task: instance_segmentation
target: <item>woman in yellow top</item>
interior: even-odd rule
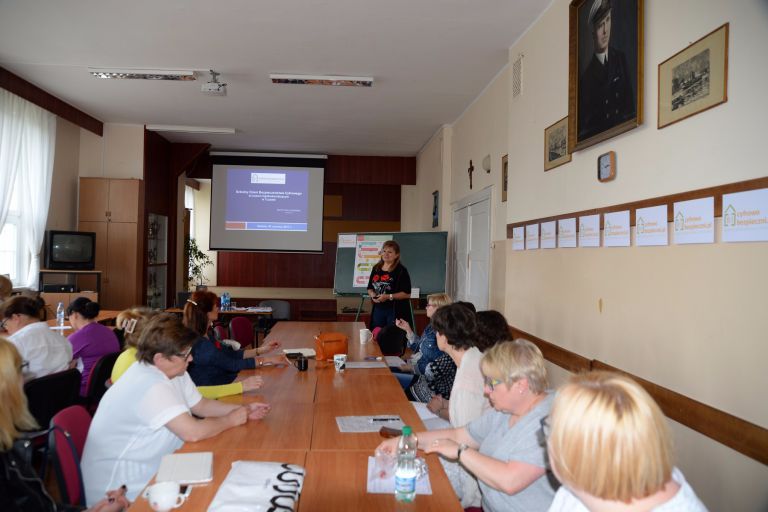
[[[117,317],[117,326],[124,330],[125,349],[116,360],[111,376],[111,382],[116,382],[129,367],[136,362],[136,345],[147,322],[157,313],[149,308],[137,307],[122,311]],[[204,398],[215,399],[227,396],[240,394],[261,388],[263,381],[261,376],[251,376],[241,381],[233,382],[229,384],[212,386],[198,386],[198,390]]]

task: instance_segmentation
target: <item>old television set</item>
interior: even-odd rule
[[[45,268],[53,270],[95,270],[95,242],[96,234],[92,232],[68,231],[50,230],[46,231],[44,248],[45,260]]]

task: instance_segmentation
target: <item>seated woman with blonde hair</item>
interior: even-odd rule
[[[546,470],[546,451],[540,440],[541,420],[549,414],[553,396],[547,390],[548,382],[542,354],[536,346],[525,340],[498,343],[486,352],[480,364],[485,383],[485,392],[494,408],[463,427],[417,433],[419,448],[429,453],[437,453],[448,459],[457,461],[477,479],[482,493],[482,509],[486,512],[526,512],[547,511],[555,492]],[[394,455],[400,438],[393,438],[382,443],[378,448]]]
[[[110,382],[115,383],[129,367],[136,362],[137,344],[139,338],[148,321],[158,313],[146,307],[136,307],[122,311],[118,314],[116,322],[118,328],[122,330],[125,345],[125,349],[118,357],[113,368]],[[228,384],[208,386],[198,386],[197,388],[203,397],[210,399],[216,399],[227,396],[242,394],[246,392],[259,389],[263,383],[262,377],[256,375]]]
[[[46,490],[36,471],[16,448],[23,449],[23,441],[19,439],[22,431],[27,431],[40,429],[27,407],[27,401],[22,388],[22,358],[15,346],[0,336],[0,511],[54,512],[68,509],[56,504]],[[124,490],[119,489],[107,492],[107,497],[95,504],[86,512],[118,512],[130,506],[130,502],[124,496]]]
[[[701,512],[707,511],[679,470],[672,465],[673,454],[670,435],[665,417],[656,403],[641,386],[626,376],[608,372],[593,372],[574,376],[558,393],[549,418],[541,424],[550,431],[546,432],[550,462],[554,473],[563,485],[558,491],[549,512],[645,511],[664,512],[682,511]]]

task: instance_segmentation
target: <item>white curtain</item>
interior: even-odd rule
[[[14,181],[18,173],[18,163],[21,152],[20,147],[21,135],[23,130],[22,113],[25,102],[18,97],[3,89],[0,89],[0,231],[5,224],[12,197]]]
[[[0,169],[2,173],[2,184],[5,185],[6,173],[10,176],[9,186],[3,188],[0,196],[9,198],[1,204],[4,210],[0,209],[3,223],[7,214],[6,202],[10,201],[13,176],[16,173],[16,182],[14,186],[20,193],[21,240],[20,251],[17,257],[21,258],[21,276],[27,275],[21,286],[37,289],[41,249],[48,213],[51,190],[55,145],[56,125],[56,116],[41,108],[4,90],[0,90],[0,111],[3,119],[1,124],[0,141]],[[7,159],[3,159],[3,151],[7,151],[11,154]],[[6,136],[6,117],[8,123]]]

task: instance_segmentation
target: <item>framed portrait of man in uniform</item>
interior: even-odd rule
[[[575,150],[583,149],[632,129],[642,124],[643,26],[643,0],[573,0],[570,5],[569,20],[569,109],[568,124],[569,146]]]

